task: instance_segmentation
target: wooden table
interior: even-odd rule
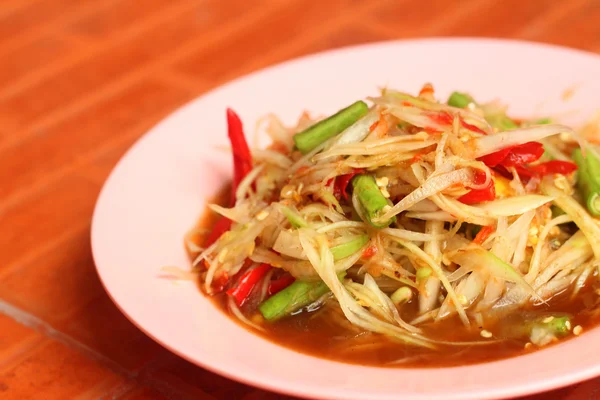
[[[476,35],[520,38],[560,44],[593,51],[600,50],[600,0],[425,0],[371,1],[343,0],[1,0],[0,11],[0,399],[247,399],[277,399],[282,398],[222,378],[192,365],[167,352],[128,322],[106,295],[96,275],[90,251],[90,221],[96,197],[108,173],[127,148],[149,128],[178,107],[211,88],[233,78],[286,59],[331,48],[386,39],[454,35]],[[600,379],[531,399],[596,399]]]

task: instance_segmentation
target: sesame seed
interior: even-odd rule
[[[295,192],[295,190],[294,186],[290,185],[287,185],[283,187],[280,193],[280,196],[283,198],[292,198]]]
[[[570,321],[567,320],[565,323],[565,328],[566,326],[567,330],[571,330],[571,325]]]
[[[486,330],[482,330],[480,333],[481,336],[485,338],[490,338],[492,337],[492,333]]]
[[[556,226],[550,229],[549,234],[551,236],[558,236],[560,233],[560,228]]]
[[[376,184],[381,187],[384,187],[388,185],[389,184],[389,180],[388,177],[387,177],[383,176],[385,177],[376,178]]]
[[[545,323],[549,323],[554,320],[554,317],[552,316],[550,316],[544,319],[543,320],[542,322]]]
[[[573,333],[576,335],[580,335],[582,333],[583,329],[580,325],[578,325],[573,328]]]
[[[468,301],[467,297],[463,294],[459,295],[458,298],[459,302],[463,305],[465,305],[469,302]]]
[[[269,213],[269,212],[265,210],[261,210],[258,214],[257,212],[256,218],[257,220],[262,221],[268,217]]]
[[[524,347],[526,350],[531,348],[533,346],[531,342],[527,342],[524,346]]]
[[[385,198],[390,198],[390,194],[388,190],[384,187],[382,187],[380,188],[381,192]]]
[[[228,252],[227,248],[225,248],[219,253],[218,257],[218,261],[221,263],[223,263],[225,260],[228,254]]]

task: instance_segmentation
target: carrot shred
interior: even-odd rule
[[[494,231],[495,229],[493,226],[489,225],[490,226],[486,226],[482,227],[473,240],[473,243],[478,244],[480,245],[484,243]]]

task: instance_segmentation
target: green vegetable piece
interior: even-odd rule
[[[282,212],[286,217],[292,226],[292,227],[297,228],[308,227],[308,223],[295,211],[287,207],[282,207]]]
[[[508,130],[515,129],[519,127],[513,120],[506,115],[502,113],[503,114],[487,115],[485,117],[486,119],[491,126],[496,128],[502,131]],[[450,96],[447,102],[448,105],[459,108],[465,108],[471,103],[477,104],[473,98],[469,95],[465,93],[457,92],[453,92]]]
[[[390,225],[394,221],[396,220],[395,217],[381,223],[374,222],[380,215],[385,207],[389,206],[388,201],[384,196],[378,187],[372,175],[356,175],[352,180],[353,189],[358,197],[361,206],[370,224],[377,228],[384,228]]]
[[[424,268],[418,268],[416,272],[416,279],[417,283],[418,283],[428,278],[432,274],[432,270],[431,269],[427,267],[422,267]]]
[[[412,297],[412,291],[409,287],[405,286],[403,286],[396,290],[390,297],[390,298],[395,305],[400,305],[409,301]]]
[[[354,254],[362,248],[369,240],[369,235],[360,235],[351,240],[336,246],[330,249],[335,261],[345,258]]]
[[[537,125],[542,125],[549,124],[553,123],[552,119],[548,117],[544,118],[541,118],[532,122],[534,123],[532,124]]]
[[[337,135],[353,124],[368,112],[368,107],[366,103],[362,101],[358,101],[339,111],[335,114],[315,124],[303,131],[297,134],[293,138],[296,146],[302,154],[308,153],[325,141]]]
[[[541,323],[543,324],[558,336],[563,336],[567,335],[570,331],[571,324],[569,316],[563,316],[559,317],[555,317],[549,318],[549,317],[542,320]]]
[[[554,340],[567,336],[571,329],[571,322],[569,316],[563,315],[548,315],[550,316],[538,317],[532,320],[527,320],[519,327],[515,327],[514,334],[519,335],[525,335],[529,336],[531,342],[538,346],[544,346],[550,343]]]
[[[330,291],[329,287],[323,281],[313,282],[306,282],[297,280],[286,288],[266,300],[259,306],[259,310],[265,319],[269,321],[274,321],[291,314],[314,302]],[[345,273],[341,273],[339,279],[343,279]]]
[[[579,191],[583,197],[587,208],[590,213],[596,217],[600,216],[600,161],[597,154],[592,149],[588,149],[584,157],[580,149],[576,149],[573,153],[573,157],[578,167],[578,173],[577,186]]]
[[[499,114],[497,115],[489,116],[485,117],[489,124],[498,129],[502,131],[510,130],[515,129],[519,127],[513,120],[504,114]]]
[[[459,108],[463,108],[467,107],[470,103],[475,103],[474,99],[469,95],[465,93],[458,92],[454,91],[450,96],[447,102],[448,105]]]

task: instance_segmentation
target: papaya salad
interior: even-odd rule
[[[432,85],[426,83],[417,95],[383,88],[379,96],[356,101],[329,117],[311,119],[305,112],[296,126],[288,127],[271,114],[259,123],[273,141],[266,149],[249,149],[239,116],[227,109],[228,135],[233,156],[233,177],[230,194],[208,208],[219,217],[211,226],[193,230],[186,239],[202,291],[216,299],[227,313],[255,331],[287,346],[324,357],[377,365],[438,365],[483,361],[520,354],[579,334],[597,319],[600,294],[598,275],[600,254],[600,159],[594,142],[600,132],[598,120],[578,130],[547,119],[512,119],[499,102],[481,103],[466,93],[454,92],[445,102],[436,98]]]

